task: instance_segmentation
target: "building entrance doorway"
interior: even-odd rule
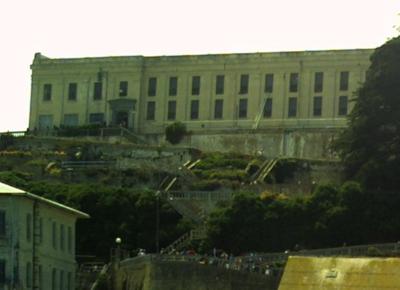
[[[118,111],[116,115],[115,123],[120,126],[127,128],[129,127],[129,116],[127,111]]]

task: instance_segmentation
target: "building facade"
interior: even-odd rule
[[[134,56],[63,59],[52,59],[36,53],[32,66],[32,87],[31,92],[30,129],[45,129],[63,125],[72,126],[96,123],[107,125],[123,125],[140,134],[163,134],[166,126],[175,121],[184,122],[189,130],[196,132],[219,130],[231,131],[235,129],[306,128],[345,127],[346,117],[352,106],[350,101],[355,91],[364,80],[372,49],[347,50],[287,52],[239,54],[173,56],[148,57]]]
[[[70,290],[75,289],[76,262],[75,257],[75,223],[77,218],[89,218],[86,214],[63,205],[4,184],[0,182],[0,289],[26,289],[49,290],[59,289]]]

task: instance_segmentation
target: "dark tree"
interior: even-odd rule
[[[369,188],[390,190],[400,188],[400,137],[400,36],[389,41],[375,50],[371,57],[371,64],[366,76],[366,81],[356,93],[355,104],[349,118],[349,126],[338,139],[336,146],[345,164],[348,178],[357,179]]]
[[[180,122],[175,122],[166,127],[166,128],[165,132],[167,141],[168,141],[172,144],[178,144],[182,139],[186,133],[187,133],[185,124],[184,124]]]

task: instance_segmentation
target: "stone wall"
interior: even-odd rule
[[[214,266],[208,266],[197,263],[165,261],[157,261],[145,258],[140,261],[130,262],[122,262],[119,269],[116,271],[116,275],[114,281],[114,290],[124,290],[128,289],[133,290],[218,290],[276,290],[279,282],[277,278],[259,274],[228,270]]]

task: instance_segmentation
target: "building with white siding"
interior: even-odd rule
[[[75,289],[76,264],[75,257],[75,223],[78,218],[89,218],[87,214],[53,201],[4,184],[0,182],[0,289],[29,289],[46,290],[61,289],[70,290]]]

